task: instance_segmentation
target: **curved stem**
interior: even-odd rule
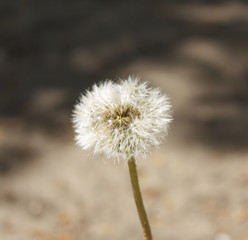
[[[145,238],[147,240],[152,240],[152,236],[150,227],[147,216],[144,206],[138,180],[137,170],[136,169],[136,165],[134,157],[131,157],[128,161],[129,170],[131,181],[133,193],[137,209],[142,227],[143,227]]]

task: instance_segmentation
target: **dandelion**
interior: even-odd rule
[[[167,134],[168,126],[172,119],[169,113],[171,107],[167,96],[161,93],[160,89],[156,88],[150,88],[146,82],[141,82],[136,78],[129,77],[127,80],[123,80],[116,83],[108,81],[93,86],[91,91],[87,91],[80,98],[73,111],[73,123],[76,134],[75,138],[78,145],[84,149],[88,149],[95,153],[104,153],[108,158],[113,158],[118,160],[122,159],[128,163],[133,191],[136,204],[143,229],[147,240],[151,240],[152,237],[146,213],[144,207],[139,187],[135,161],[138,156],[146,157],[150,152],[152,148],[158,146]]]
[[[96,153],[105,153],[107,157],[127,160],[132,156],[136,158],[140,155],[146,156],[150,151],[151,147],[158,146],[167,133],[168,124],[171,120],[169,113],[170,105],[166,96],[162,94],[158,88],[154,89],[148,87],[146,83],[142,83],[137,79],[132,79],[130,76],[127,80],[116,83],[109,81],[93,86],[92,91],[87,91],[86,94],[82,95],[79,102],[75,107],[73,115],[73,121],[76,134],[76,140],[78,145],[85,149],[89,149]]]

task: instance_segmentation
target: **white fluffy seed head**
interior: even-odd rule
[[[76,134],[75,138],[78,145],[85,149],[90,149],[94,153],[103,153],[109,157],[114,158],[127,160],[132,156],[136,157],[140,155],[145,156],[149,153],[151,148],[159,145],[167,133],[168,124],[172,119],[169,112],[171,107],[167,96],[162,94],[159,88],[151,89],[146,82],[141,82],[136,78],[129,77],[127,80],[122,80],[117,83],[110,81],[103,82],[98,85],[93,85],[92,90],[87,92],[81,96],[73,111],[73,123]]]

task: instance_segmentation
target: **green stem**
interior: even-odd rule
[[[143,227],[145,238],[147,240],[152,240],[152,236],[150,227],[147,216],[144,206],[138,180],[137,170],[136,169],[136,165],[134,157],[131,157],[128,161],[129,170],[131,181],[133,193],[137,209],[142,227]]]

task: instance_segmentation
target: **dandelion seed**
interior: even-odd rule
[[[141,82],[136,78],[129,77],[128,79],[115,83],[111,81],[107,81],[93,86],[91,91],[88,91],[80,97],[79,101],[76,105],[73,112],[73,122],[76,134],[76,143],[84,149],[90,149],[94,153],[104,153],[107,157],[120,159],[121,158],[126,160],[132,156],[136,158],[140,155],[144,157],[150,153],[151,148],[159,145],[167,133],[168,125],[172,118],[169,113],[171,107],[167,96],[161,93],[160,89],[156,88],[155,89],[149,88],[147,82]]]

